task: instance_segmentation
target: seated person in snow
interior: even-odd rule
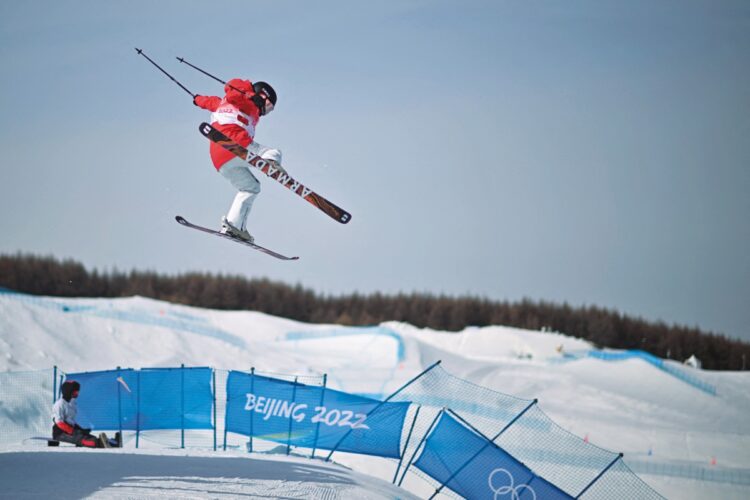
[[[107,438],[106,434],[103,433],[97,438],[90,434],[90,429],[80,427],[76,422],[77,408],[76,398],[78,397],[80,389],[80,385],[77,381],[69,380],[62,384],[61,389],[62,396],[56,401],[53,407],[53,423],[52,436],[53,440],[70,443],[83,447],[100,448],[104,447],[108,448],[114,445]]]

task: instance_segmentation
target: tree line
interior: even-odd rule
[[[594,306],[579,307],[527,299],[515,302],[494,301],[474,296],[455,297],[422,293],[401,293],[393,295],[353,293],[339,296],[323,295],[298,285],[294,286],[264,279],[248,279],[242,276],[193,272],[174,275],[165,275],[149,271],[89,271],[80,262],[24,254],[0,255],[0,287],[31,294],[66,297],[123,297],[136,295],[199,307],[229,310],[252,310],[309,323],[328,323],[355,326],[371,325],[393,320],[435,330],[458,331],[470,326],[502,325],[535,330],[547,330],[585,339],[600,347],[623,349],[640,349],[663,358],[683,360],[695,354],[708,370],[743,370],[750,355],[750,344],[696,328],[650,321],[624,315],[616,311]]]

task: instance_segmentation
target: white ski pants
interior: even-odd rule
[[[237,228],[246,230],[246,221],[255,199],[261,190],[260,183],[251,171],[250,164],[237,157],[230,160],[221,167],[219,172],[238,192],[235,197],[226,216],[228,222]],[[247,146],[248,150],[264,159],[273,160],[281,165],[281,153],[278,149],[268,148],[256,142],[252,142]]]

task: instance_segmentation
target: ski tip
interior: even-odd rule
[[[181,224],[185,225],[187,222],[185,218],[179,215],[178,214],[175,218],[176,221]]]

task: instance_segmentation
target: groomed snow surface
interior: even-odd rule
[[[88,450],[83,451],[67,446],[50,452],[26,451],[0,453],[0,464],[3,498],[85,498],[108,499],[153,498],[267,498],[308,499],[312,498],[373,499],[418,498],[385,481],[329,463],[294,457],[267,456],[229,451],[220,453],[195,451],[162,450],[158,451]]]
[[[68,299],[37,297],[9,293],[0,295],[0,371],[19,372],[49,369],[55,366],[66,372],[149,367],[210,366],[219,369],[257,370],[277,374],[314,375],[328,373],[328,387],[354,393],[385,396],[438,359],[447,372],[479,385],[525,399],[539,398],[539,407],[561,427],[599,447],[624,453],[626,464],[660,494],[672,499],[750,498],[750,374],[746,372],[712,372],[674,365],[716,388],[716,395],[708,394],[642,360],[607,361],[579,355],[593,348],[588,342],[556,333],[528,331],[504,327],[470,328],[458,333],[429,331],[398,323],[384,323],[381,328],[355,329],[329,325],[310,325],[259,313],[205,310],[137,297],[122,299]],[[0,407],[0,438],[0,498],[404,498],[429,496],[434,489],[410,474],[401,489],[391,485],[396,462],[370,457],[334,454],[336,464],[278,453],[248,453],[240,446],[214,452],[207,446],[182,449],[145,438],[137,450],[133,439],[127,435],[124,450],[84,450],[71,447],[48,448],[44,441],[24,439],[41,433],[38,429],[15,429],[11,440],[6,431],[23,417]]]

